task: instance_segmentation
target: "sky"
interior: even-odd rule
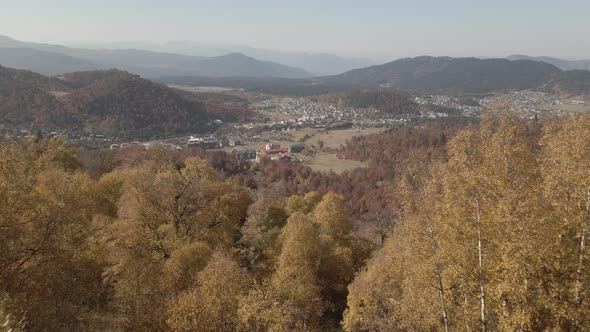
[[[290,51],[327,52],[336,54],[381,57],[433,55],[497,57],[513,54],[544,55],[575,59],[590,58],[590,0],[484,0],[355,0],[299,0],[295,1],[275,0],[192,0],[0,0],[0,35],[5,35],[19,40],[60,44],[121,42],[126,41],[160,43],[183,40],[207,43],[248,45],[255,47]]]

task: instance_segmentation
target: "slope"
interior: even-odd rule
[[[524,55],[512,55],[506,58],[512,60],[531,60],[544,62],[555,65],[557,67],[563,70],[590,70],[590,59],[586,60],[567,60],[558,58],[543,56],[535,57]]]
[[[511,61],[504,59],[490,59],[435,57],[421,57],[400,59],[386,64],[353,70],[340,75],[332,76],[323,78],[324,82],[345,84],[362,87],[388,87],[411,92],[441,94],[469,94],[486,93],[505,90],[517,90],[535,87],[546,81],[554,74],[560,71],[557,67],[545,63],[527,60]]]
[[[184,98],[174,90],[128,73],[116,70],[83,72],[64,75],[59,78],[50,78],[28,71],[0,67],[0,123],[12,125],[29,125],[89,132],[99,132],[121,137],[148,138],[188,132],[196,132],[206,130],[211,117],[205,104],[201,102]]]

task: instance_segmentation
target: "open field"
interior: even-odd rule
[[[362,136],[381,132],[385,129],[381,128],[365,128],[363,129],[355,129],[333,130],[321,132],[317,132],[313,137],[309,139],[312,143],[316,143],[318,139],[319,140],[323,141],[326,147],[331,148],[338,148],[342,145],[353,136]]]
[[[324,131],[323,129],[309,128],[301,129],[288,132],[292,139],[283,141],[273,141],[273,143],[281,144],[287,147],[291,144],[296,144],[305,143],[317,145],[320,140],[324,142],[324,148],[330,148],[337,149],[353,136],[362,136],[381,132],[385,129],[381,128],[349,129]],[[259,142],[250,144],[242,145],[238,147],[227,147],[223,150],[230,151],[237,149],[249,149],[260,150],[264,148],[267,142]]]
[[[49,93],[58,99],[62,99],[66,97],[70,94],[70,92],[64,91],[49,91]]]
[[[298,143],[318,145],[319,140],[324,143],[324,150],[332,151],[337,149],[353,136],[362,136],[381,132],[385,129],[379,128],[351,129],[323,131],[323,129],[309,128],[289,132],[291,139],[287,141],[275,141],[272,143],[277,143],[284,147],[288,147],[289,145]],[[338,159],[335,153],[323,151],[310,156],[306,156],[302,154],[297,155],[302,161],[317,171],[342,173],[344,171],[365,166],[362,162]],[[263,150],[267,142],[260,142],[256,143],[244,145],[236,147],[227,147],[223,149],[228,152],[236,149],[241,150],[249,149],[256,150]]]
[[[545,107],[548,109],[553,110],[557,110],[569,112],[581,113],[586,112],[590,112],[590,104],[581,105],[579,104],[563,104],[561,105],[546,105]]]
[[[195,93],[214,92],[223,92],[232,91],[236,89],[220,87],[208,86],[195,87],[179,85],[168,85],[168,87],[176,89]]]
[[[361,167],[364,167],[364,163],[356,161],[339,159],[335,154],[322,152],[312,156],[310,159],[303,159],[315,171],[329,172],[332,171],[339,174],[345,171]]]

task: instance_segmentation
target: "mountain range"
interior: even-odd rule
[[[148,138],[208,130],[211,120],[218,119],[231,122],[245,121],[254,115],[248,110],[248,101],[239,98],[212,93],[198,94],[173,89],[165,85],[214,86],[241,88],[256,92],[290,95],[319,95],[331,93],[333,97],[351,106],[366,105],[378,105],[388,112],[412,111],[412,107],[396,94],[389,95],[388,91],[396,90],[417,94],[468,95],[532,89],[568,96],[590,95],[590,71],[580,70],[564,71],[551,64],[534,60],[485,59],[470,58],[426,57],[406,58],[380,65],[357,69],[338,75],[307,78],[174,76],[157,79],[159,84],[129,72],[118,70],[92,70],[96,63],[87,59],[91,55],[101,59],[116,59],[122,63],[133,60],[135,68],[151,68],[151,72],[157,71],[157,64],[174,58],[179,66],[194,63],[196,57],[165,54],[137,50],[115,51],[75,50],[79,54],[90,54],[84,60],[72,61],[74,55],[54,52],[49,49],[60,50],[60,46],[48,46],[47,50],[0,47],[0,54],[21,54],[26,51],[34,59],[43,58],[46,64],[64,71],[79,69],[85,70],[52,76],[46,76],[25,70],[0,67],[0,123],[17,125],[26,124],[91,132],[101,132],[120,137],[139,137]],[[226,70],[236,72],[248,70],[258,71],[269,70],[267,65],[238,54],[229,54],[225,56],[197,58],[207,68],[200,72],[210,74]],[[29,60],[15,56],[13,61],[29,66]],[[162,67],[160,73],[165,73],[170,68]],[[35,66],[43,66],[42,62],[35,62]]]
[[[415,93],[446,94],[475,94],[506,90],[519,90],[536,87],[547,81],[553,75],[561,71],[560,69],[550,64],[536,61],[526,60],[511,61],[504,59],[489,59],[467,58],[435,57],[423,56],[412,58],[406,58],[375,66],[353,70],[339,75],[322,78],[326,82],[336,82],[340,84],[349,84],[361,87],[372,88],[392,88]]]
[[[158,81],[168,84],[199,85],[210,85],[239,88],[274,94],[313,95],[363,89],[381,89],[386,88],[421,94],[441,94],[451,95],[480,94],[536,88],[548,82],[563,72],[552,64],[529,60],[519,60],[437,57],[423,56],[419,57],[399,59],[385,64],[357,69],[338,75],[300,79],[246,79],[190,77],[171,77],[159,78]]]
[[[176,75],[183,76],[238,77],[267,77],[296,78],[311,77],[311,74],[302,69],[288,66],[269,61],[263,61],[238,53],[232,53],[220,56],[207,57],[201,56],[193,56],[133,49],[96,49],[72,48],[59,45],[44,44],[18,41],[5,36],[0,36],[0,65],[21,69],[31,70],[46,75],[55,75],[78,70],[92,70],[116,68],[127,71],[145,77],[155,77]]]
[[[125,49],[133,48],[159,52],[171,53],[196,56],[218,56],[224,54],[237,53],[241,53],[260,60],[279,63],[293,67],[301,68],[308,72],[318,76],[336,75],[353,69],[378,64],[373,60],[361,57],[352,57],[342,56],[326,53],[288,51],[259,48],[243,45],[218,44],[189,41],[171,41],[166,43],[132,42],[92,43],[87,43],[71,44],[82,46],[86,48]]]
[[[567,60],[558,58],[543,56],[536,57],[525,55],[512,55],[506,58],[512,60],[530,60],[539,61],[555,65],[557,67],[563,70],[590,70],[590,59],[586,60]]]

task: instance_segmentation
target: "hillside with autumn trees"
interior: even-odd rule
[[[328,94],[312,97],[311,99],[326,103],[337,105],[339,107],[364,108],[375,108],[380,110],[387,114],[406,115],[414,115],[418,114],[420,110],[420,106],[414,102],[410,96],[391,90],[357,90],[352,91]]]
[[[233,122],[247,119],[252,116],[246,101],[236,97],[232,98],[215,94],[193,94],[169,88],[123,71],[116,70],[81,72],[66,74],[56,77],[47,77],[28,71],[0,67],[0,122],[16,125],[25,125],[30,124],[46,128],[65,129],[82,132],[106,134],[113,137],[150,139],[156,137],[166,137],[171,135],[207,131],[211,129],[208,125],[211,120],[220,119]]]
[[[190,150],[179,151],[162,146],[114,151],[84,151],[57,140],[39,137],[18,141],[0,141],[0,329],[15,331],[389,331],[584,331],[590,329],[588,236],[590,221],[590,117],[586,115],[528,120],[508,111],[493,111],[483,115],[480,123],[466,126],[429,123],[353,139],[339,150],[340,157],[365,161],[368,167],[340,175],[315,172],[299,163],[266,161],[257,165],[219,151]]]

